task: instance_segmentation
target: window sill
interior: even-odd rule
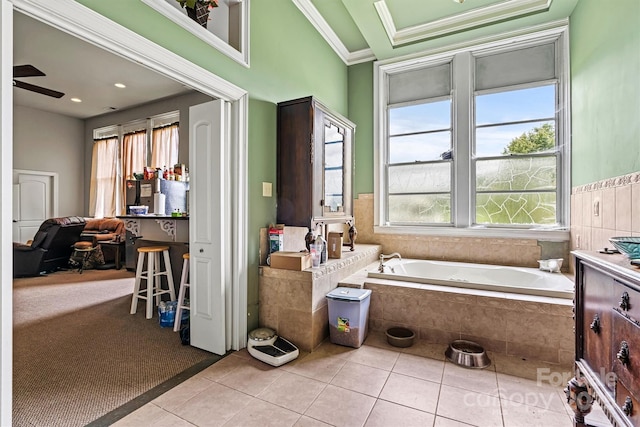
[[[547,241],[570,241],[570,231],[567,229],[516,229],[473,227],[468,228],[436,227],[400,226],[374,226],[374,234],[381,234],[431,236],[458,237],[493,238],[508,238],[533,239]]]

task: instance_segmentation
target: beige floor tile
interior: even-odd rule
[[[434,415],[429,413],[410,408],[390,402],[382,400],[378,400],[375,405],[365,424],[365,427],[387,427],[391,426],[398,427],[420,427],[433,425],[434,419]]]
[[[212,381],[218,381],[239,367],[244,366],[247,362],[249,360],[241,356],[237,356],[233,354],[227,356],[193,376],[196,377],[202,377]]]
[[[396,350],[390,350],[368,346],[362,346],[355,352],[350,353],[348,359],[351,362],[357,363],[384,370],[391,371],[400,353]]]
[[[371,397],[335,386],[329,385],[325,389],[311,406],[304,414],[310,417],[336,426],[354,427],[357,426],[363,426],[377,399]]]
[[[253,398],[245,394],[222,385],[215,383],[211,387],[200,393],[189,400],[182,405],[174,413],[181,418],[191,423],[201,427],[212,426],[220,426],[231,419],[253,401]]]
[[[304,413],[311,404],[326,387],[326,383],[315,380],[287,372],[283,372],[283,374],[257,396],[258,398],[290,410],[300,414]]]
[[[257,399],[253,399],[243,410],[238,413],[230,420],[223,425],[226,427],[291,427],[298,421],[301,415],[270,403]]]
[[[394,347],[387,342],[387,338],[384,332],[370,331],[368,335],[364,342],[365,345],[395,351],[402,351],[398,347]]]
[[[379,397],[381,399],[423,411],[434,413],[436,409],[440,384],[403,375],[391,373]]]
[[[153,400],[152,403],[168,411],[173,412],[187,401],[208,388],[215,384],[213,381],[199,377],[192,377]]]
[[[551,426],[558,427],[572,427],[572,421],[568,414],[547,410],[533,406],[529,406],[511,401],[505,400],[501,400],[504,423],[505,427],[518,426],[522,425],[523,420],[526,420],[528,427],[547,427]]]
[[[474,369],[464,368],[448,362],[445,365],[442,383],[451,386],[471,391],[487,394],[494,396],[498,396],[497,377],[494,371],[482,369]]]
[[[329,383],[346,362],[344,356],[340,355],[334,355],[324,352],[313,352],[305,357],[297,359],[285,365],[281,366],[281,369],[292,373],[323,382]]]
[[[436,416],[434,427],[465,427],[472,426],[472,424],[463,423],[455,420],[453,420],[439,416]]]
[[[403,353],[416,355],[417,356],[425,357],[437,360],[445,361],[445,357],[444,353],[447,348],[447,344],[439,344],[429,343],[423,340],[416,340],[413,346],[403,349]]]
[[[368,395],[374,397],[378,397],[390,373],[384,370],[375,368],[368,366],[350,362],[347,362],[331,381],[331,384],[337,386]]]
[[[567,413],[563,399],[558,392],[563,390],[559,387],[553,387],[549,385],[531,380],[504,374],[498,373],[497,378],[500,398],[525,405],[532,406],[556,412]]]
[[[295,427],[331,427],[331,425],[323,422],[303,415],[300,418],[294,426]]]
[[[327,338],[315,349],[313,353],[319,353],[331,355],[341,356],[344,358],[348,358],[349,354],[358,350],[356,348],[339,345],[331,343],[330,339]]]
[[[166,411],[159,407],[152,404],[147,404],[111,425],[113,426],[122,427],[138,427],[146,425],[151,425],[161,427],[188,427],[193,425],[171,413]]]
[[[498,397],[488,395],[445,385],[441,385],[440,395],[436,414],[440,416],[472,425],[486,427],[503,427],[500,401]]]
[[[393,372],[440,383],[442,379],[445,364],[443,361],[407,354],[400,354],[393,369]]]
[[[283,374],[284,371],[257,360],[247,360],[244,364],[238,367],[222,378],[218,382],[231,388],[252,396],[256,396]]]

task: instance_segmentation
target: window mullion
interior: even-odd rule
[[[471,167],[472,146],[473,90],[472,84],[473,78],[473,62],[470,52],[458,53],[454,58],[452,74],[453,100],[452,104],[453,124],[453,185],[452,204],[453,222],[456,227],[470,227],[472,220],[471,214],[473,205],[472,200],[474,196],[471,184],[474,174]]]

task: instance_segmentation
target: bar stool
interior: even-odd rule
[[[182,309],[190,310],[190,305],[188,301],[185,305],[185,298],[186,288],[189,288],[189,284],[187,281],[189,270],[189,266],[190,254],[186,252],[183,256],[183,265],[180,285],[176,310],[174,325],[173,329],[175,332],[179,331],[181,325]]]
[[[160,302],[160,298],[162,294],[170,294],[171,301],[175,300],[175,294],[173,278],[169,254],[169,246],[149,246],[137,248],[138,257],[134,288],[130,314],[136,314],[138,299],[142,299],[146,300],[146,318],[150,320],[153,316],[153,296],[158,306]],[[161,276],[167,276],[168,289],[162,289],[162,280]],[[145,255],[147,255],[147,271],[143,270]],[[141,290],[141,283],[142,279],[146,280],[146,288]],[[160,253],[164,258],[164,270],[161,269],[161,264]]]

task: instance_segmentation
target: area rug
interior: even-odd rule
[[[196,348],[182,345],[179,335],[170,328],[160,328],[157,315],[147,321],[142,302],[135,315],[129,314],[134,274],[125,270],[90,270],[79,274],[74,271],[57,272],[45,277],[14,279],[14,345],[13,426],[83,426],[114,410],[195,365],[218,356]]]

